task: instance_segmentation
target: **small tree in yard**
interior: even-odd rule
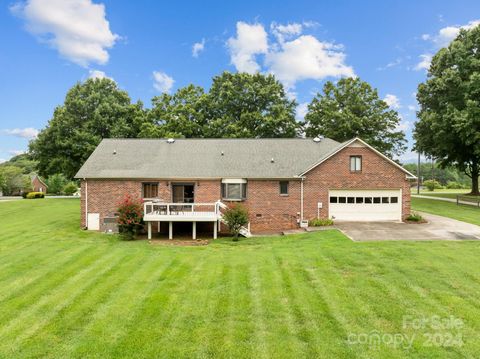
[[[237,203],[236,205],[226,210],[223,217],[230,231],[234,236],[233,240],[238,242],[238,236],[242,227],[246,225],[249,221],[248,211],[245,207]]]
[[[117,221],[119,228],[119,232],[123,235],[125,239],[130,240],[134,239],[134,238],[142,226],[143,224],[143,201],[140,199],[134,199],[131,195],[126,195],[123,201],[119,204],[118,211],[119,215]]]

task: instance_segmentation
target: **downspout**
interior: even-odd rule
[[[85,184],[85,228],[88,229],[88,183],[86,178],[84,178]]]
[[[300,196],[301,202],[300,220],[300,222],[301,224],[304,218],[304,181],[305,177],[302,176],[301,179],[301,198]]]

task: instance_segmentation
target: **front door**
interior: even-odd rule
[[[172,187],[172,199],[174,203],[193,203],[194,201],[194,184],[173,184]]]

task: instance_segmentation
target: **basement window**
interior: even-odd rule
[[[221,193],[222,199],[230,201],[242,201],[246,199],[247,183],[246,179],[223,179],[221,186]]]

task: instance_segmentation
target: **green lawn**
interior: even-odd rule
[[[457,205],[456,203],[437,200],[433,199],[417,198],[412,197],[411,202],[412,206],[412,210],[416,210],[439,215],[474,224],[480,225],[480,208],[469,205]]]
[[[284,237],[253,238],[235,243],[223,239],[204,247],[151,246],[145,241],[121,242],[116,237],[78,230],[79,201],[48,199],[0,203],[0,358],[86,358],[228,357],[233,358],[249,357],[404,358],[451,358],[480,356],[480,275],[478,264],[479,242],[388,242],[354,243],[335,230]],[[464,328],[448,330],[402,327],[404,315],[419,319],[435,316],[446,318],[453,316],[464,322]],[[385,341],[378,347],[366,344],[349,344],[347,339],[363,333],[384,335]],[[411,347],[396,346],[388,340],[394,334],[415,338]],[[462,335],[463,345],[450,346],[449,334]],[[428,346],[428,335],[434,334],[438,345]]]

